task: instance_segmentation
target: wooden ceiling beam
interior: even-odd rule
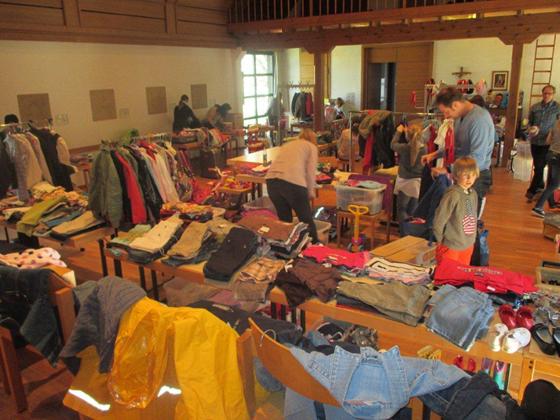
[[[525,15],[479,19],[414,23],[406,25],[401,24],[317,31],[301,31],[278,34],[238,35],[242,48],[287,48],[308,47],[314,44],[327,45],[334,43],[338,45],[351,45],[373,43],[385,43],[476,38],[498,37],[508,44],[530,42],[542,33],[560,33],[560,12],[535,15]]]
[[[303,17],[240,23],[233,23],[228,25],[228,31],[234,33],[241,33],[277,30],[285,30],[318,26],[334,25],[367,22],[396,20],[465,15],[480,13],[514,11],[528,9],[534,10],[549,9],[554,3],[560,7],[560,3],[556,0],[493,0],[491,1],[481,1],[446,5],[390,9],[356,13],[349,13],[324,16]]]

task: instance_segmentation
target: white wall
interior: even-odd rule
[[[439,41],[434,42],[433,71],[433,76],[436,81],[444,80],[449,83],[455,82],[457,77],[451,74],[457,71],[462,66],[473,74],[466,76],[475,82],[481,79],[485,79],[490,89],[492,72],[504,70],[511,72],[511,62],[512,46],[504,45],[498,38],[482,38],[478,39]],[[339,46],[333,50],[331,58],[331,96],[346,98],[354,93],[356,100],[356,105],[360,107],[362,83],[362,57],[360,44],[352,46]],[[536,41],[524,47],[520,89],[525,92],[524,99],[524,114],[527,116]],[[560,100],[560,49],[556,47],[551,83],[559,88],[557,100]],[[545,39],[540,43],[549,43],[550,39]],[[560,47],[560,38],[557,45]]]
[[[504,45],[498,38],[484,38],[480,39],[441,41],[434,42],[434,77],[436,81],[444,80],[450,83],[455,81],[456,77],[450,73],[458,71],[460,66],[473,73],[467,76],[475,82],[481,79],[485,79],[490,89],[491,83],[492,71],[505,70],[511,72],[512,46]],[[524,94],[524,101],[523,105],[524,115],[528,114],[533,67],[536,42],[524,46],[520,87]],[[556,48],[551,83],[557,87],[560,83],[560,48]],[[551,41],[551,36],[546,35],[540,43],[547,44]],[[540,91],[540,87],[536,89]]]
[[[353,45],[351,46],[339,46],[334,48],[331,54],[331,98],[341,97],[346,101],[351,110],[361,109],[362,81],[362,45]]]
[[[190,84],[207,84],[209,104],[228,102],[232,104],[234,112],[240,110],[236,84],[240,78],[238,64],[236,68],[237,55],[234,50],[201,48],[49,42],[21,41],[0,41],[2,56],[0,87],[2,98],[0,102],[0,115],[18,113],[17,94],[49,93],[52,116],[68,114],[68,125],[55,125],[56,130],[66,139],[71,148],[98,144],[102,138],[118,138],[129,128],[136,128],[145,133],[171,130],[173,108],[182,93],[190,94]],[[121,109],[129,109],[128,116],[112,120],[93,122],[89,94],[90,89],[115,89],[117,115]],[[166,86],[168,114],[148,115],[145,88],[151,86]],[[206,109],[194,110],[199,116],[205,116]]]
[[[295,90],[286,88],[285,85],[289,83],[298,83],[300,79],[300,55],[299,48],[292,48],[278,51],[278,85],[283,96],[283,101],[286,112],[290,113],[292,96],[295,92]]]

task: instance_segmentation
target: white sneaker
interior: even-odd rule
[[[489,332],[488,337],[488,342],[490,347],[493,352],[497,352],[500,351],[502,344],[502,340],[504,336],[508,333],[508,327],[504,324],[498,323],[493,326]]]
[[[531,334],[529,330],[525,328],[516,328],[509,331],[504,338],[503,343],[502,350],[510,354],[514,353],[526,346],[530,343],[531,339]]]

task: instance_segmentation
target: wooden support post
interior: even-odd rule
[[[512,56],[511,75],[509,90],[509,99],[508,106],[506,114],[505,140],[502,163],[502,166],[506,166],[509,161],[509,156],[513,147],[513,146],[517,124],[520,78],[524,43],[517,42],[513,44]]]
[[[176,0],[167,0],[165,4],[166,33],[171,34],[177,34],[176,6]],[[231,15],[230,18],[231,21]]]
[[[325,81],[323,79],[323,68],[325,61],[325,55],[322,51],[314,52],[314,69],[315,73],[314,98],[314,107],[313,112],[314,130],[316,131],[325,129],[323,126],[324,122],[323,99],[324,85]]]
[[[66,26],[72,26],[70,27],[80,26],[80,13],[78,4],[78,0],[63,0],[62,3],[63,6],[64,20]]]

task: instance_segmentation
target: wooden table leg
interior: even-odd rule
[[[10,330],[2,327],[0,330],[0,354],[5,371],[7,382],[9,383],[9,387],[16,405],[17,412],[22,412],[28,408],[27,398],[26,397],[16,352]]]
[[[533,381],[534,372],[536,363],[534,359],[528,358],[524,358],[522,364],[521,369],[521,373],[520,386],[518,396],[518,401],[522,401],[525,389],[529,383]]]
[[[102,273],[104,277],[108,275],[108,270],[106,257],[104,251],[104,241],[103,239],[99,239],[98,241],[100,256],[102,269]]]
[[[336,220],[337,220],[336,224],[336,228],[337,242],[336,241],[337,247],[340,247],[341,242],[342,224],[342,217],[341,215],[337,213],[337,215]]]
[[[157,279],[157,274],[154,270],[150,270],[151,272],[152,287],[154,299],[158,301],[159,301],[159,295]]]

